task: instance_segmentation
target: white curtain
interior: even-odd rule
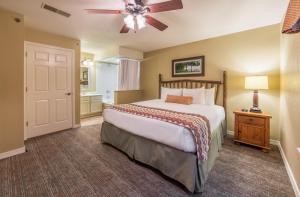
[[[118,90],[139,90],[140,88],[140,62],[135,60],[123,59],[121,59],[120,62],[118,74]]]

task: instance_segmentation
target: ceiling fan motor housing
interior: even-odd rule
[[[146,6],[142,6],[138,4],[134,5],[135,4],[129,4],[126,6],[126,10],[129,14],[136,15],[143,15],[149,12],[151,10]]]

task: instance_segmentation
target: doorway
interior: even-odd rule
[[[70,49],[66,49],[37,43],[25,42],[25,60],[24,58],[25,66],[24,76],[25,84],[25,104],[24,102],[25,110],[25,139],[50,133],[67,129],[72,128],[74,120],[74,51]]]

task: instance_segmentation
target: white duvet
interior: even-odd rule
[[[139,136],[141,136],[181,150],[187,152],[195,152],[196,148],[193,137],[189,130],[181,126],[149,118],[139,116],[117,111],[112,109],[105,109],[103,114],[104,120],[120,128]],[[195,104],[187,105],[171,103],[167,103],[162,100],[156,99],[158,100],[152,100],[134,103],[142,106],[158,108],[171,110],[180,112],[200,114],[208,118],[211,127],[211,131],[215,130],[225,118],[225,114],[223,106],[213,105],[207,105]]]

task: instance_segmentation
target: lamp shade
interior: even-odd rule
[[[250,77],[245,77],[245,89],[258,90],[268,89],[269,88],[268,85],[268,77],[266,76],[248,76]]]

